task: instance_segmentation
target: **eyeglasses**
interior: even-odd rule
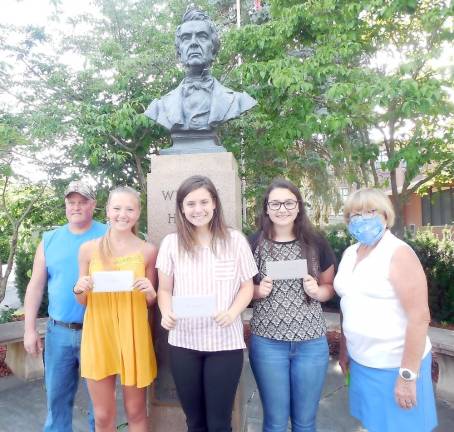
[[[370,210],[359,212],[351,213],[350,216],[350,220],[360,217],[364,216],[368,217],[372,217],[376,215],[378,213],[377,209],[370,209]]]
[[[298,204],[298,201],[292,200],[287,200],[283,202],[277,201],[271,201],[267,203],[268,208],[273,211],[277,211],[280,210],[282,205],[283,205],[286,210],[292,210],[296,208]]]

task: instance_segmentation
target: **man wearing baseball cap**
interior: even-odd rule
[[[49,318],[46,331],[44,355],[45,373],[45,382],[47,401],[47,415],[44,432],[72,432],[72,414],[75,395],[78,388],[81,332],[83,323],[84,309],[76,300],[72,290],[79,277],[78,256],[80,246],[87,241],[102,236],[106,230],[105,225],[93,220],[96,203],[94,192],[85,181],[72,181],[65,190],[65,206],[68,223],[56,229],[44,233],[35,255],[31,279],[27,287],[24,304],[25,320],[24,346],[27,352],[35,356],[40,355],[43,349],[41,341],[36,329],[36,318],[46,284],[48,288],[48,308]],[[94,424],[91,419],[90,430],[94,432]]]

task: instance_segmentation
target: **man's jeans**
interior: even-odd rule
[[[293,342],[281,341],[262,337],[252,334],[250,345],[250,362],[259,390],[264,412],[263,432],[283,432],[287,431],[288,420],[290,416],[293,432],[316,432],[316,416],[328,366],[329,354],[327,341],[325,336],[313,340]]]
[[[81,330],[75,330],[66,328],[55,324],[49,318],[45,340],[44,362],[45,366],[45,383],[47,399],[47,416],[44,428],[44,432],[72,432],[72,421],[74,401],[78,386],[79,380]],[[90,431],[94,432],[94,421],[92,413],[92,405],[89,401],[89,415]]]

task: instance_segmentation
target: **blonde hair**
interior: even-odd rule
[[[384,216],[386,220],[387,227],[390,228],[394,225],[395,217],[394,209],[391,201],[387,195],[382,191],[378,189],[368,188],[362,188],[352,193],[347,199],[344,205],[344,218],[347,224],[350,222],[350,215],[357,211],[363,212],[361,211],[375,210]]]
[[[110,240],[110,227],[108,227],[106,234],[100,239],[99,246],[99,255],[101,260],[103,264],[106,269],[112,268],[112,260],[113,254],[111,245]],[[110,203],[112,198],[115,194],[122,193],[126,193],[134,196],[137,200],[140,213],[141,207],[141,202],[140,193],[134,189],[128,186],[118,186],[111,190],[108,197],[106,208],[108,207]],[[132,233],[137,236],[138,232],[138,220],[135,225],[131,228]]]

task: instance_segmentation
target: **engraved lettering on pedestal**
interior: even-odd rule
[[[166,191],[162,190],[161,192],[164,198],[164,200],[169,200],[169,201],[173,200],[173,197],[176,191],[174,190],[170,191]]]

